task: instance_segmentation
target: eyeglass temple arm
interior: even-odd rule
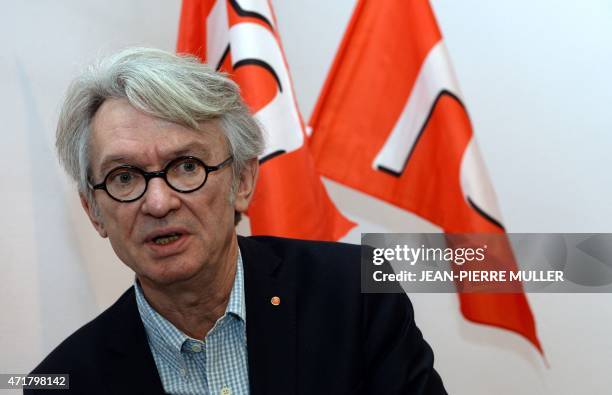
[[[211,172],[212,171],[216,171],[221,169],[225,167],[230,164],[233,160],[233,158],[234,157],[230,156],[228,158],[219,164],[215,166],[206,166],[207,171]]]

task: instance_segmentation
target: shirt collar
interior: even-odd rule
[[[148,302],[145,297],[139,282],[136,280],[134,285],[138,310],[150,343],[169,362],[173,364],[178,364],[177,368],[181,368],[182,362],[182,358],[180,358],[181,349],[184,343],[192,339],[177,328],[170,322],[158,313]],[[217,322],[219,322],[227,316],[231,315],[246,323],[246,311],[244,289],[244,284],[243,265],[240,250],[238,250],[236,273],[233,285],[225,313]]]
[[[230,313],[233,314],[246,323],[246,309],[244,289],[244,271],[240,250],[238,250],[237,265],[236,275],[226,310],[226,314]]]

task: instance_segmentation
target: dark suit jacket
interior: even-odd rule
[[[302,241],[269,237],[240,238],[239,242],[244,266],[249,381],[252,394],[288,395],[293,394],[446,394],[441,379],[433,368],[433,354],[414,322],[411,304],[405,294],[361,294],[360,289],[360,246],[344,244]],[[61,343],[32,373],[70,373],[70,393],[95,394],[156,394],[164,392],[137,308],[134,292],[130,287],[115,304]],[[281,304],[274,307],[270,301],[273,296],[280,296]]]

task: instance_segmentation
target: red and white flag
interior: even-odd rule
[[[356,6],[310,122],[313,131],[309,144],[319,170],[322,175],[414,213],[441,227],[446,233],[503,233],[498,206],[476,143],[459,88],[450,64],[446,48],[428,0],[359,0]],[[521,293],[503,294],[463,293],[459,295],[462,312],[467,319],[508,329],[524,336],[541,352],[533,316],[521,287]],[[503,262],[506,269],[516,270],[516,263],[508,247]]]
[[[183,0],[177,48],[177,52],[194,54],[217,69],[227,72],[240,86],[243,98],[264,129],[266,140],[266,150],[260,158],[260,175],[253,200],[248,212],[252,234],[262,234],[309,239],[336,240],[345,235],[354,225],[338,211],[330,199],[315,168],[306,140],[302,118],[297,107],[291,80],[278,33],[276,21],[271,4],[266,0]]]

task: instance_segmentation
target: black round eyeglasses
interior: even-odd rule
[[[95,185],[89,184],[90,188],[94,190],[104,190],[113,199],[120,202],[132,202],[139,199],[145,194],[150,179],[157,177],[163,178],[168,186],[177,192],[188,193],[198,190],[206,183],[209,173],[219,170],[229,165],[234,160],[231,156],[216,166],[209,166],[199,159],[191,156],[183,156],[170,161],[161,171],[147,172],[137,167],[129,165],[122,165],[111,170],[105,177],[103,182]]]

